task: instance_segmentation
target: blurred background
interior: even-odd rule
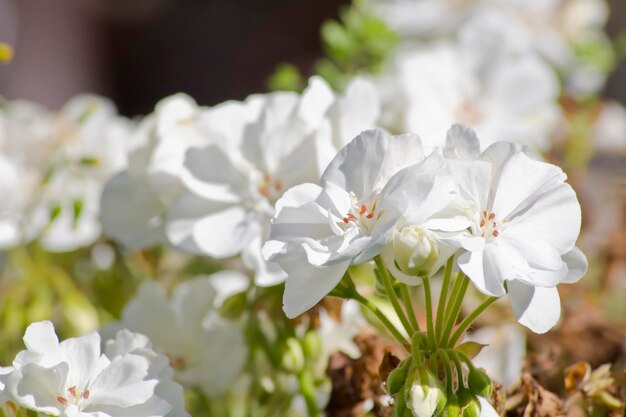
[[[0,94],[8,99],[28,99],[55,109],[77,93],[92,92],[112,98],[122,114],[130,117],[149,113],[159,99],[177,92],[186,92],[203,105],[212,105],[228,99],[241,99],[252,93],[266,91],[268,78],[280,63],[287,62],[296,65],[304,75],[311,75],[315,60],[323,55],[319,28],[326,19],[337,19],[340,8],[350,2],[346,0],[7,0],[0,0],[0,40],[15,46],[15,56],[10,66],[0,66]],[[603,96],[626,102],[626,62],[622,59],[606,85]],[[626,1],[610,0],[611,13],[605,29],[612,38],[626,28]]]

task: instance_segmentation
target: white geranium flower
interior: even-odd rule
[[[146,336],[125,329],[118,331],[114,339],[107,340],[105,344],[105,355],[111,360],[129,354],[139,355],[147,359],[150,364],[150,370],[154,377],[158,379],[159,383],[155,388],[155,396],[151,403],[135,406],[138,410],[140,407],[145,410],[159,408],[159,402],[165,401],[171,405],[171,411],[168,412],[165,417],[190,417],[185,409],[184,394],[182,386],[172,380],[174,372],[169,364],[169,360],[166,356],[155,353],[151,342]]]
[[[402,211],[385,200],[386,191],[383,189],[390,177],[403,168],[423,159],[421,142],[417,136],[409,135],[390,137],[378,130],[370,130],[362,133],[339,152],[322,175],[321,186],[310,184],[301,184],[287,191],[277,203],[270,236],[263,249],[264,256],[270,261],[279,263],[287,275],[284,297],[284,310],[288,317],[295,317],[312,307],[335,287],[350,265],[368,261],[380,253],[389,240]]]
[[[187,95],[179,94],[164,99],[157,104],[153,114],[146,117],[132,133],[130,139],[130,150],[128,168],[113,176],[104,187],[101,199],[101,218],[105,233],[116,240],[133,249],[145,248],[163,242],[164,238],[164,216],[171,203],[180,195],[183,189],[180,178],[183,172],[183,165],[184,154],[190,146],[209,142],[200,132],[198,126],[201,113],[195,102]]]
[[[110,360],[100,352],[100,336],[95,332],[81,337],[68,339],[59,343],[51,322],[40,322],[29,325],[23,339],[28,349],[19,353],[13,363],[13,369],[6,381],[6,389],[16,403],[25,408],[53,416],[84,417],[143,416],[147,417],[164,416],[170,411],[171,405],[155,396],[155,388],[159,382],[150,371],[150,364],[147,358],[129,353]]]
[[[587,266],[585,256],[574,246],[580,230],[581,216],[580,207],[574,191],[565,181],[567,177],[559,167],[531,159],[521,148],[507,142],[498,142],[490,147],[476,160],[448,160],[449,165],[457,180],[463,197],[467,200],[468,217],[472,220],[469,236],[457,239],[464,250],[457,257],[458,265],[480,291],[491,296],[501,296],[508,293],[513,310],[520,323],[539,333],[543,333],[555,325],[560,315],[560,302],[556,286],[560,283],[574,282],[584,275]],[[455,155],[454,144],[465,140],[465,148],[461,153],[472,156],[479,152],[478,138],[471,130],[460,126],[453,126],[448,135],[448,146],[445,152],[449,157]]]
[[[244,364],[247,354],[247,348],[242,330],[239,324],[222,318],[217,311],[220,301],[230,294],[244,289],[248,279],[244,276],[235,272],[224,271],[204,278],[199,278],[184,282],[176,287],[169,300],[162,289],[155,282],[146,282],[140,287],[137,295],[124,308],[121,320],[117,327],[125,328],[147,335],[153,343],[156,351],[168,357],[175,374],[175,379],[185,386],[201,387],[208,396],[215,396],[225,392],[239,374]]]
[[[549,139],[560,117],[558,104],[559,84],[555,75],[540,59],[530,53],[522,54],[509,51],[506,45],[494,45],[493,40],[505,35],[502,30],[495,30],[473,37],[466,31],[460,39],[455,42],[438,43],[419,48],[409,48],[398,53],[392,65],[391,75],[395,81],[394,94],[387,94],[388,107],[399,107],[396,111],[400,116],[400,130],[417,132],[427,146],[440,146],[449,126],[455,123],[463,123],[477,130],[486,146],[498,140],[505,140],[525,144],[536,150],[546,150],[550,145]]]
[[[214,140],[211,145],[200,148],[193,148],[187,154],[185,165],[190,174],[185,180],[188,191],[175,202],[169,211],[167,229],[168,238],[176,246],[195,253],[203,253],[220,259],[243,253],[243,259],[247,266],[256,271],[256,282],[261,285],[272,285],[284,280],[284,274],[277,265],[265,264],[260,255],[261,243],[265,238],[275,202],[285,189],[300,183],[313,180],[318,174],[316,162],[312,157],[316,152],[312,126],[318,124],[332,92],[317,84],[313,84],[301,98],[292,93],[276,93],[257,98],[263,100],[262,109],[258,118],[253,121],[239,120],[241,124],[234,136],[227,136],[222,140]]]

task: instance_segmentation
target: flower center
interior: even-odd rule
[[[457,117],[460,122],[471,125],[479,123],[483,119],[484,115],[476,104],[468,100],[463,102],[457,107],[456,112]]]
[[[182,355],[173,354],[171,353],[167,353],[166,355],[169,359],[170,365],[173,369],[177,370],[181,370],[186,368],[187,366],[187,362],[186,358]]]
[[[274,203],[282,194],[283,185],[281,181],[277,179],[273,178],[269,175],[265,174],[259,184],[257,188],[257,192],[262,196]]]
[[[482,214],[480,222],[480,228],[482,233],[482,237],[487,239],[494,238],[498,237],[500,233],[499,229],[502,224],[497,222],[495,213],[490,212],[492,211],[485,210]]]
[[[362,202],[359,202],[354,193],[349,193],[353,202],[352,206],[339,224],[342,229],[345,230],[350,227],[358,227],[369,231],[373,225],[381,215],[381,211],[376,211],[376,200],[367,204]]]
[[[67,389],[67,396],[58,395],[56,398],[57,402],[64,406],[66,406],[71,403],[72,403],[78,406],[83,400],[87,400],[90,395],[90,391],[87,389],[81,392],[78,392],[76,386],[72,386]]]

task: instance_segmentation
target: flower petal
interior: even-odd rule
[[[534,332],[541,334],[546,332],[556,325],[560,317],[561,308],[559,295],[556,288],[552,288],[532,287],[517,281],[508,281],[507,286],[509,294],[509,298],[513,311],[519,322]]]

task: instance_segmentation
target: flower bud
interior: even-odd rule
[[[399,364],[389,375],[387,382],[387,390],[390,395],[394,395],[402,390],[406,382],[412,361],[411,356]]]
[[[461,417],[479,417],[481,407],[477,397],[470,391],[465,389],[461,389],[458,393],[459,405],[461,412]]]
[[[458,399],[456,395],[452,392],[448,392],[446,405],[444,409],[443,417],[460,417],[461,411]]]
[[[419,276],[428,275],[439,259],[439,245],[435,236],[432,232],[415,225],[402,228],[400,231],[395,233],[392,243],[394,259],[399,269],[404,273],[410,275]]]
[[[246,292],[240,292],[229,297],[225,299],[220,308],[220,313],[223,317],[228,318],[235,319],[239,317],[245,309],[247,305],[247,296]]]
[[[318,333],[313,330],[308,330],[305,334],[302,340],[302,346],[303,352],[306,358],[311,359],[315,359],[319,357],[322,351],[322,342]]]
[[[282,356],[282,366],[286,371],[296,373],[300,371],[304,366],[305,363],[303,350],[299,342],[294,338],[287,338],[285,345],[285,349]]]
[[[471,391],[475,394],[479,396],[489,398],[493,390],[493,385],[490,379],[485,372],[481,370],[476,368],[472,368],[469,372],[468,377],[468,385]]]
[[[422,367],[413,369],[411,376],[407,382],[405,394],[408,408],[410,409],[414,417],[431,417],[439,414],[444,409],[447,399],[440,381],[432,372]]]

